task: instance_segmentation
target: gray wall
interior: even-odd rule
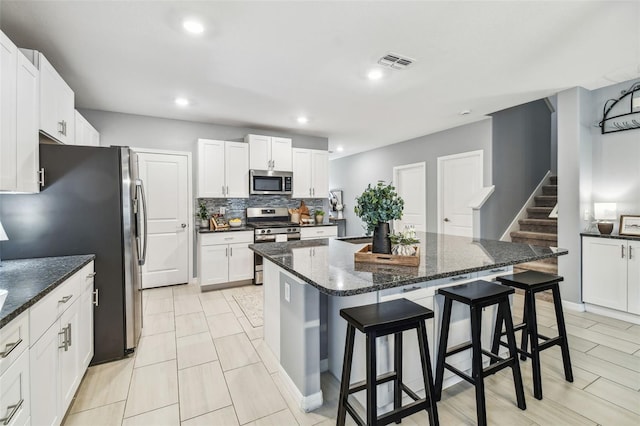
[[[427,213],[427,232],[437,232],[437,157],[476,150],[484,149],[484,185],[490,185],[492,160],[491,119],[486,119],[481,121],[384,147],[358,154],[330,161],[330,188],[343,190],[343,201],[346,206],[344,211],[347,235],[364,235],[363,224],[353,211],[355,200],[369,184],[379,180],[392,181],[393,167],[422,161],[426,162],[427,195],[425,208]]]
[[[538,100],[491,114],[493,131],[492,138],[492,153],[493,159],[492,182],[496,190],[481,210],[482,236],[491,239],[499,239],[530,196],[541,180],[550,169],[551,145],[551,111],[544,100]]]

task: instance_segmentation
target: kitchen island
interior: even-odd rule
[[[567,254],[567,250],[533,246],[522,244],[427,233],[417,233],[420,240],[420,265],[415,267],[354,263],[354,253],[363,247],[364,243],[326,239],[256,244],[249,247],[264,258],[264,339],[280,363],[283,378],[303,409],[309,411],[322,405],[322,391],[320,387],[320,373],[328,370],[338,379],[341,375],[346,324],[339,315],[340,309],[403,297],[413,300],[433,310],[436,316],[427,322],[430,351],[435,364],[434,348],[437,344],[442,301],[435,293],[438,288],[480,279],[490,280],[499,275],[511,273],[513,265]],[[412,378],[419,378],[419,364],[415,336],[407,335],[404,341],[404,369],[408,385],[419,391],[419,380],[412,382]],[[468,339],[468,311],[454,309],[449,341],[451,346]],[[352,381],[364,379],[364,336],[356,335]],[[378,339],[378,374],[388,371],[391,358],[392,337]],[[483,338],[489,338],[494,319],[493,312],[488,307],[483,318]],[[461,353],[450,361],[465,370],[470,364],[469,354]],[[454,377],[445,377],[445,385],[453,383]],[[379,397],[379,404],[385,405],[385,397]]]

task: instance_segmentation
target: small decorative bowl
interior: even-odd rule
[[[229,223],[230,227],[240,227],[242,226],[242,222],[240,221],[236,222],[232,222],[230,221]]]

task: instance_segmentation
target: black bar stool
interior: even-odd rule
[[[342,309],[339,314],[348,322],[337,418],[337,425],[344,425],[347,411],[359,425],[385,425],[393,422],[400,423],[402,418],[427,409],[430,425],[439,425],[436,403],[434,397],[433,382],[426,330],[425,320],[434,316],[433,311],[406,299],[397,299],[380,303]],[[425,390],[425,398],[421,398],[402,382],[402,331],[416,329],[418,338]],[[366,335],[366,380],[349,385],[350,379],[356,328]],[[376,338],[394,333],[394,371],[378,376],[376,369]],[[379,416],[377,414],[377,384],[394,381],[394,410]],[[348,400],[349,394],[366,390],[366,423],[356,412]],[[402,392],[406,393],[414,402],[401,406]]]
[[[528,271],[521,273],[496,277],[500,282],[509,286],[524,290],[524,303],[523,322],[515,326],[515,330],[522,330],[520,354],[523,361],[528,357],[532,359],[532,366],[534,393],[536,399],[542,399],[542,392],[540,352],[558,344],[561,348],[565,377],[568,382],[573,382],[573,377],[566,331],[559,288],[559,282],[564,280],[561,276],[533,271]],[[552,338],[539,334],[537,328],[535,293],[551,289],[552,291],[559,336]],[[501,341],[502,331],[502,318],[498,315],[494,335],[492,353],[497,354],[499,345],[506,345]],[[530,341],[531,350],[527,352],[528,340]],[[540,338],[543,342],[539,342]]]
[[[444,369],[446,368],[475,386],[477,418],[478,425],[487,425],[484,386],[484,377],[491,375],[507,367],[511,367],[514,381],[517,402],[517,406],[522,410],[526,409],[524,393],[518,358],[513,324],[510,311],[509,295],[514,293],[514,289],[500,284],[479,280],[470,283],[439,289],[437,293],[445,297],[440,340],[436,369],[436,379],[435,384],[436,400],[440,400],[443,383]],[[498,304],[498,312],[504,319],[509,350],[509,357],[501,358],[495,354],[482,349],[481,342],[482,308]],[[470,310],[471,334],[471,341],[456,346],[448,349],[447,345],[453,300],[469,306]],[[446,357],[468,349],[472,349],[472,375],[470,376],[446,362]],[[489,357],[492,363],[484,369],[482,355]]]

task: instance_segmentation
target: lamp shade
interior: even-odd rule
[[[3,227],[1,221],[0,224],[0,241],[4,241],[8,240],[8,237]]]
[[[617,219],[617,207],[616,203],[594,203],[594,216],[596,220],[613,220]]]

